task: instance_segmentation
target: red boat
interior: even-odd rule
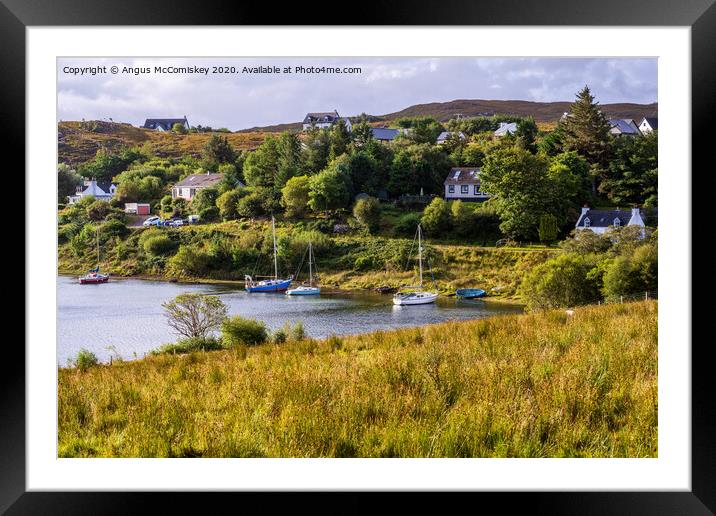
[[[92,270],[86,275],[79,278],[80,284],[93,284],[104,283],[108,281],[110,275],[101,273],[97,270]]]

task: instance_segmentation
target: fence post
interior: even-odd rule
[[[648,292],[649,291],[645,292],[645,300],[649,301],[648,300]]]
[[[620,303],[623,303],[623,295],[621,295],[620,298]]]

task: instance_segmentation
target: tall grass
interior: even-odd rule
[[[442,324],[348,337],[332,337],[323,341],[307,340],[177,356],[156,356],[133,362],[96,366],[82,373],[74,369],[59,370],[59,455],[69,457],[653,457],[657,456],[657,301],[579,308],[572,317],[560,311]]]

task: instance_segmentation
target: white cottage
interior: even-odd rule
[[[322,129],[329,129],[340,120],[343,120],[349,132],[352,130],[352,124],[348,118],[342,117],[341,118],[336,109],[332,112],[321,112],[307,113],[307,114],[303,121],[303,129],[304,131],[314,127]]]
[[[480,201],[484,201],[488,199],[489,195],[481,190],[481,183],[479,178],[480,168],[474,167],[453,167],[444,182],[445,194],[445,200]]]
[[[658,129],[658,118],[654,117],[646,117],[642,119],[639,125],[639,129],[642,134],[646,134],[653,131]]]
[[[98,200],[108,201],[111,200],[115,193],[116,189],[116,185],[108,181],[104,182],[103,181],[99,182],[94,179],[89,180],[85,180],[83,186],[77,187],[76,194],[68,197],[68,203],[73,204],[86,196],[91,196]]]
[[[575,227],[577,231],[584,230],[590,230],[598,234],[602,234],[606,232],[611,228],[626,226],[636,226],[645,227],[639,208],[634,208],[630,211],[626,210],[593,210],[584,206]]]

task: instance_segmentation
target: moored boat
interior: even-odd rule
[[[423,278],[422,255],[421,228],[419,223],[417,228],[418,250],[419,274],[419,285],[414,287],[405,287],[401,289],[394,295],[393,300],[394,305],[416,305],[434,303],[438,296],[438,292],[423,291]]]
[[[280,292],[285,292],[290,286],[292,282],[292,278],[280,279],[278,277],[277,252],[277,248],[275,230],[275,220],[273,215],[271,219],[272,223],[273,251],[274,269],[274,274],[273,278],[259,281],[255,281],[250,275],[245,275],[245,290],[250,293],[261,292],[267,293]]]
[[[313,258],[312,245],[309,240],[308,251],[309,279],[308,285],[302,285],[297,287],[293,289],[288,289],[286,292],[287,295],[316,295],[320,294],[320,288],[313,286]],[[297,270],[296,277],[300,271],[300,265],[298,272]]]
[[[486,291],[482,289],[472,288],[465,288],[456,290],[456,295],[458,298],[469,299],[473,299],[482,297],[486,296]]]
[[[92,269],[85,275],[79,277],[79,284],[97,284],[104,283],[108,282],[109,278],[109,274],[104,274],[100,272],[100,264],[99,266],[100,258],[99,235],[99,228],[97,228],[96,236],[97,246],[97,264],[96,268]]]

